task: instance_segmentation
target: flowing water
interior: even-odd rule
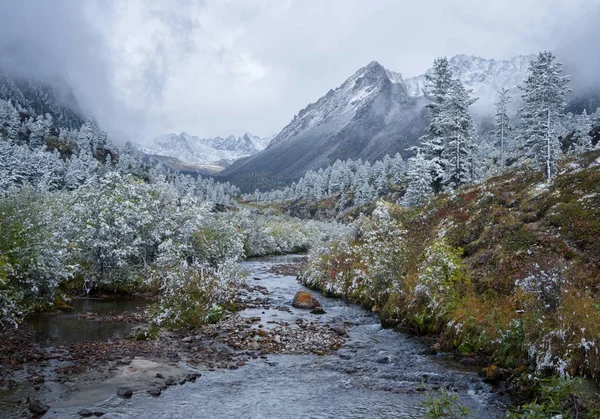
[[[77,411],[82,407],[88,407],[105,412],[105,418],[377,418],[422,417],[426,410],[422,404],[429,395],[435,396],[438,390],[446,390],[457,396],[459,404],[468,407],[471,417],[480,418],[503,417],[504,407],[489,388],[474,372],[465,370],[443,357],[424,355],[426,347],[415,338],[381,327],[376,316],[356,306],[315,294],[321,302],[327,313],[319,316],[291,307],[291,301],[296,291],[303,287],[293,277],[276,275],[268,272],[272,264],[292,262],[296,257],[286,256],[253,260],[242,263],[249,273],[248,281],[255,280],[270,291],[269,298],[272,306],[290,306],[291,314],[281,310],[249,309],[241,312],[241,316],[262,316],[261,323],[267,325],[269,321],[288,321],[294,328],[296,319],[334,324],[346,324],[349,329],[348,341],[340,350],[330,355],[269,355],[267,359],[257,359],[236,370],[204,371],[202,377],[195,382],[167,389],[158,399],[143,393],[136,394],[128,401],[115,396],[95,405],[60,410],[52,409],[45,417],[78,417]]]

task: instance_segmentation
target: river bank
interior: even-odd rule
[[[3,386],[0,396],[4,417],[13,417],[28,409],[28,405],[19,403],[23,399],[38,400],[50,407],[45,417],[80,417],[79,413],[105,413],[109,418],[142,415],[146,417],[203,416],[223,417],[233,414],[242,417],[281,416],[271,402],[273,397],[289,402],[283,409],[288,416],[320,412],[323,417],[376,413],[383,418],[405,412],[407,417],[420,416],[427,393],[448,389],[474,412],[491,411],[493,416],[500,416],[503,409],[495,394],[475,373],[456,364],[449,365],[447,359],[425,355],[427,347],[411,338],[382,328],[375,316],[353,305],[319,296],[326,313],[318,315],[291,307],[292,296],[301,286],[297,284],[292,268],[298,258],[277,257],[242,263],[249,274],[245,284],[239,291],[239,311],[199,330],[183,330],[159,333],[155,340],[136,340],[132,338],[146,328],[143,318],[122,313],[123,318],[137,319],[129,333],[129,337],[53,346],[36,343],[35,336],[25,331],[16,332],[13,340],[3,340],[3,344],[16,349],[27,347],[22,360],[7,355],[1,359]],[[117,390],[125,386],[134,393],[131,399],[117,397]],[[202,396],[201,408],[190,402]],[[331,397],[339,402],[337,409],[328,402]],[[209,395],[222,402],[206,401]],[[88,321],[95,317],[88,313],[83,316]],[[153,400],[161,400],[156,407]]]

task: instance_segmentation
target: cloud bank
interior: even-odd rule
[[[12,73],[28,77],[47,78],[60,74],[73,88],[83,109],[98,120],[115,138],[142,141],[160,133],[187,131],[199,136],[221,136],[249,131],[262,136],[276,133],[302,108],[342,82],[358,68],[374,60],[406,76],[418,75],[427,69],[435,57],[463,53],[498,59],[550,49],[557,51],[576,80],[596,85],[600,60],[595,41],[600,38],[597,27],[600,1],[566,0],[460,1],[434,0],[409,4],[392,0],[361,1],[357,0],[205,0],[152,0],[3,0],[0,4],[0,67]]]

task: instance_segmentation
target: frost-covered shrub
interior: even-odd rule
[[[301,220],[296,218],[281,216],[266,216],[252,213],[248,211],[242,211],[229,215],[231,221],[240,227],[244,236],[244,248],[246,257],[303,252],[316,248],[349,231],[347,226],[334,222],[322,222],[310,220]]]
[[[198,326],[207,322],[217,321],[226,308],[232,307],[242,274],[238,264],[233,259],[221,263],[216,267],[196,260],[191,263],[174,257],[169,264],[166,259],[153,271],[152,280],[161,282],[161,299],[152,312],[152,320],[156,325],[165,327]]]
[[[157,258],[160,245],[168,240],[184,246],[187,253],[191,253],[190,241],[208,212],[207,206],[199,205],[193,197],[180,197],[171,186],[163,183],[147,184],[137,180],[130,175],[122,176],[117,172],[110,172],[96,181],[90,181],[69,196],[70,201],[69,216],[65,221],[72,258],[80,267],[78,273],[86,280],[97,284],[112,285],[136,284],[142,271]]]
[[[449,320],[448,315],[457,305],[459,299],[465,294],[470,282],[465,266],[461,259],[462,249],[449,246],[442,238],[434,242],[426,251],[426,258],[419,270],[415,285],[411,284],[408,294],[409,313],[421,332],[438,330]]]
[[[192,245],[194,256],[200,260],[207,262],[214,266],[226,260],[236,260],[241,258],[244,253],[244,246],[243,237],[236,227],[224,219],[213,216],[205,219],[193,235],[192,240]]]
[[[57,202],[49,196],[35,191],[30,187],[25,187],[0,199],[0,310],[3,316],[0,320],[14,324],[36,303],[52,301],[56,288],[61,280],[69,277],[72,268],[66,264],[66,247],[56,227],[54,214]]]
[[[536,263],[532,273],[523,279],[516,281],[515,285],[531,296],[541,308],[549,312],[555,312],[558,308],[560,304],[562,291],[564,285],[563,272],[565,268],[561,267],[554,267],[549,271],[543,269]]]
[[[379,202],[372,217],[361,217],[354,225],[356,235],[347,234],[310,256],[308,267],[301,277],[304,283],[333,295],[345,297],[369,307],[376,306],[380,308],[384,305],[390,294],[401,288],[401,280],[405,267],[405,256],[403,249],[404,231],[399,222],[389,214],[395,207],[387,203]]]

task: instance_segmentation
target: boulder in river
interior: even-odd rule
[[[119,387],[117,391],[117,395],[122,398],[127,399],[131,398],[133,394],[133,392],[130,388],[126,387]]]
[[[314,297],[308,292],[303,290],[299,290],[295,295],[292,304],[293,307],[305,309],[314,309],[321,306],[318,300]]]
[[[83,409],[78,412],[78,414],[82,417],[89,417],[93,416],[94,412],[91,410],[87,409]]]
[[[44,415],[50,408],[50,406],[45,404],[38,400],[31,400],[29,404],[29,411],[35,415]]]

